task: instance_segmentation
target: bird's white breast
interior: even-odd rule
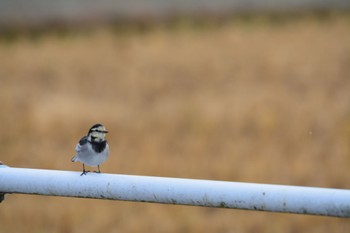
[[[87,144],[80,146],[82,145],[77,144],[76,149],[77,155],[77,159],[81,162],[89,166],[96,166],[101,164],[107,160],[109,153],[109,147],[107,143],[105,148],[102,152],[98,153],[96,152],[92,149],[92,145],[89,143],[85,143]]]

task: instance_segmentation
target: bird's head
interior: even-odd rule
[[[88,136],[88,140],[92,142],[101,142],[105,141],[106,133],[108,133],[108,132],[105,127],[101,124],[95,124],[89,129]]]

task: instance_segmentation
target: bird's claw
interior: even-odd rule
[[[83,171],[80,176],[85,175],[89,172],[91,171],[87,170],[89,171],[84,170]]]

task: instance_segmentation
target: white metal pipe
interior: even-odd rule
[[[15,193],[73,197],[105,199],[174,204],[254,210],[264,211],[296,213],[343,217],[350,217],[350,190],[291,186],[245,183],[187,179],[155,177],[125,175],[89,173],[81,177],[79,172],[15,168],[11,168],[0,164],[0,193]]]

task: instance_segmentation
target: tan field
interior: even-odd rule
[[[81,171],[81,164],[70,162],[75,145],[94,123],[100,122],[106,125],[111,152],[109,160],[101,166],[102,172],[124,174],[158,176],[324,187],[350,189],[350,19],[348,15],[334,14],[327,18],[307,17],[279,22],[274,22],[258,18],[252,21],[232,20],[220,24],[210,23],[200,26],[181,23],[175,27],[155,26],[145,31],[132,29],[119,32],[108,27],[95,29],[85,32],[64,34],[46,33],[36,38],[23,35],[11,42],[0,40],[0,120],[1,124],[0,145],[1,151],[0,160],[12,167],[21,167]],[[287,233],[302,232],[350,232],[350,221],[346,219],[288,214],[114,201],[23,195],[7,195],[5,201],[0,204],[0,232],[25,232],[29,233],[52,232],[64,233],[121,232],[283,232]]]

